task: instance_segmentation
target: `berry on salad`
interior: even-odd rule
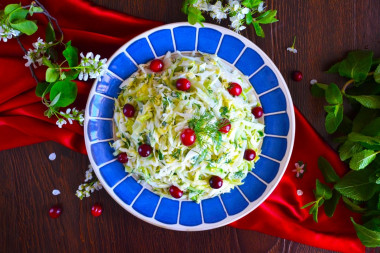
[[[256,152],[254,150],[250,149],[246,149],[244,155],[244,159],[248,161],[250,161],[254,160],[256,156]]]
[[[183,145],[188,146],[190,146],[194,144],[196,139],[196,136],[194,130],[190,129],[191,128],[187,128],[183,130],[180,136],[181,140]]]
[[[253,110],[251,111],[252,113],[255,117],[256,118],[261,118],[263,115],[263,108],[258,106],[251,109]]]
[[[151,61],[150,65],[150,69],[154,72],[159,72],[163,70],[164,64],[162,60],[158,59],[153,59],[155,60]]]
[[[152,147],[148,144],[144,144],[140,145],[138,149],[138,153],[143,157],[147,157],[151,155],[152,151]]]
[[[124,163],[123,164],[128,162],[128,157],[126,153],[120,153],[117,158],[120,163]]]
[[[177,199],[182,197],[183,195],[183,191],[182,191],[177,187],[173,185],[169,188],[169,191],[171,195],[173,198],[177,198]]]
[[[230,82],[230,86],[228,90],[231,95],[234,96],[239,96],[242,92],[242,87],[237,83],[232,82],[231,84]]]
[[[223,179],[218,176],[212,176],[209,181],[211,188],[216,189],[218,189],[222,187],[223,183]]]
[[[181,90],[182,91],[186,91],[190,89],[191,85],[190,81],[188,79],[184,78],[181,78],[176,81],[176,85],[177,89]]]
[[[130,104],[125,104],[127,105],[124,105],[123,109],[123,113],[126,117],[130,118],[134,116],[135,112],[135,110],[134,106]]]
[[[221,126],[219,129],[220,132],[224,133],[228,133],[231,129],[231,125],[229,120],[225,118],[223,118],[223,119],[219,121],[219,123]]]

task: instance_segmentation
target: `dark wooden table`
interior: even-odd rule
[[[89,162],[87,157],[67,149],[55,143],[49,142],[0,152],[0,163],[2,171],[0,194],[0,252],[328,252],[319,249],[252,231],[247,231],[224,227],[209,231],[188,233],[171,231],[155,227],[136,218],[120,207],[104,190],[96,193],[91,198],[80,201],[74,194],[78,186],[84,179],[84,173]],[[252,26],[241,33],[254,42],[267,53],[279,68],[287,82],[295,104],[315,128],[327,141],[331,142],[324,130],[324,120],[323,101],[311,97],[309,90],[309,80],[314,79],[325,82],[340,81],[323,72],[334,62],[345,56],[347,51],[355,49],[370,49],[380,56],[380,0],[374,0],[272,0],[268,1],[269,6],[278,10],[279,22],[264,28],[267,37],[263,39],[255,37]],[[167,23],[187,20],[185,15],[180,12],[182,0],[92,0],[96,4],[125,13],[144,18],[162,21]],[[47,212],[50,206],[57,203],[62,204],[64,211],[60,218],[55,220],[49,218]],[[97,218],[91,216],[90,210],[95,201],[103,204],[104,214]],[[301,70],[304,75],[304,81],[297,83],[292,81],[289,74],[294,70]],[[293,36],[297,36],[296,47],[299,53],[291,54],[285,50],[292,44]],[[54,151],[57,155],[56,161],[48,161],[48,155]],[[62,194],[54,197],[50,192],[57,187]]]

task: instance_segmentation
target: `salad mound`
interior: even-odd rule
[[[112,145],[115,150],[114,156],[123,156],[123,163],[127,172],[134,174],[135,178],[150,185],[153,191],[162,196],[193,200],[197,202],[228,192],[236,186],[241,185],[243,180],[259,158],[261,143],[264,136],[264,124],[259,122],[252,113],[252,108],[260,106],[257,100],[253,89],[240,72],[224,63],[217,56],[205,54],[187,55],[169,53],[160,61],[164,66],[157,73],[157,62],[140,65],[138,71],[120,85],[122,90],[115,104],[114,118],[116,129],[116,140]],[[234,94],[240,90],[241,94]]]

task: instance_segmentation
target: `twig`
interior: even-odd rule
[[[31,73],[33,77],[37,83],[38,85],[39,81],[37,77],[32,66],[33,65],[29,65],[29,68]],[[27,51],[22,44],[19,38],[20,37],[16,37],[16,39],[18,43],[24,52],[26,55],[27,53]]]
[[[56,18],[52,17],[45,7],[37,0],[33,0],[43,9],[45,15],[48,19],[50,23],[52,23],[52,19],[56,25],[56,26],[59,31],[61,35],[61,38],[63,38],[63,33],[60,27]]]

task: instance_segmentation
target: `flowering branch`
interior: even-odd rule
[[[70,105],[76,100],[77,94],[77,85],[73,80],[77,79],[86,81],[90,79],[100,78],[106,69],[106,63],[107,59],[100,59],[100,55],[95,55],[90,52],[85,55],[82,52],[80,62],[78,55],[78,49],[71,45],[71,41],[63,44],[63,33],[56,19],[52,17],[42,4],[37,0],[30,4],[32,5],[22,6],[19,4],[10,4],[6,6],[4,10],[0,11],[0,41],[6,42],[14,36],[25,54],[23,58],[27,60],[25,66],[29,68],[33,77],[37,81],[36,95],[41,97],[42,103],[48,108],[43,115],[50,117],[54,116],[58,119],[56,123],[60,128],[68,122],[71,124],[76,120],[82,126],[84,121],[84,112],[68,108],[65,114],[59,109]],[[46,29],[45,41],[40,38],[34,43],[32,43],[33,48],[26,50],[18,37],[23,34],[30,35],[34,34],[38,28],[35,21],[27,20],[35,13],[41,13],[45,15],[49,22]],[[45,80],[40,82],[35,74],[34,69],[42,65],[46,66]],[[66,48],[62,51],[62,55],[66,60],[58,62],[58,53],[57,49],[60,44]],[[53,21],[60,34],[60,39],[56,39],[55,31],[53,25]]]
[[[266,37],[260,24],[267,24],[277,22],[276,16],[277,12],[276,10],[271,10],[265,11],[265,2],[261,0],[229,0],[228,3],[223,5],[223,1],[216,1],[213,5],[211,0],[185,0],[183,4],[182,11],[188,15],[188,23],[193,24],[198,23],[202,25],[202,23],[205,19],[202,13],[206,13],[219,22],[228,17],[231,23],[230,26],[234,31],[239,32],[247,28],[244,24],[248,25],[252,24],[258,37]]]

